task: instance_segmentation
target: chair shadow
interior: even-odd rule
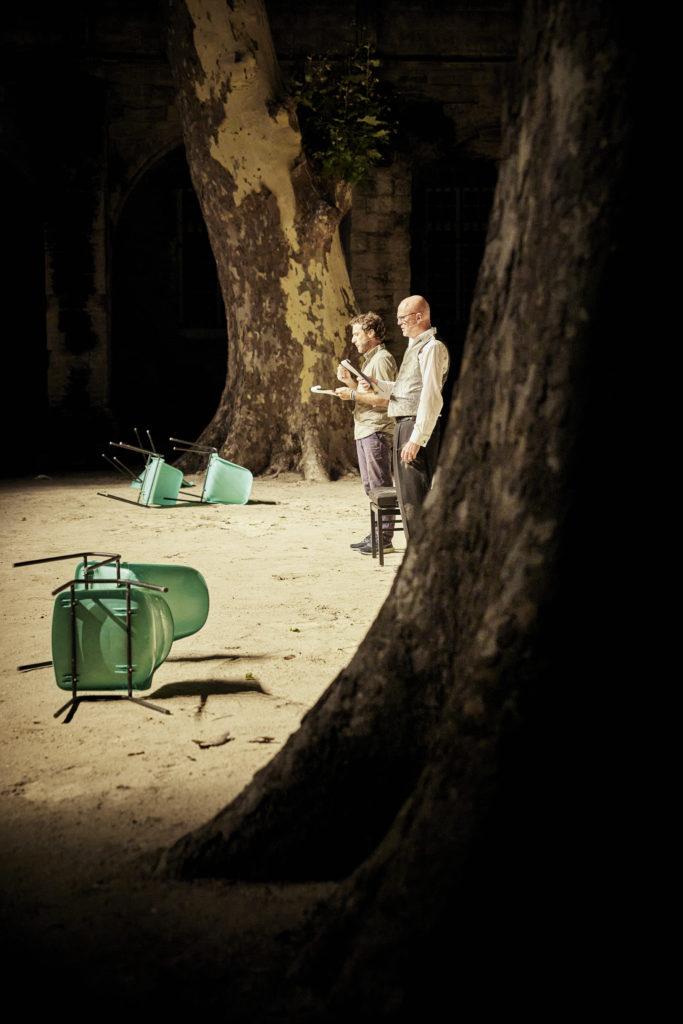
[[[200,701],[200,713],[204,708],[209,696],[222,696],[243,693],[259,693],[270,697],[269,692],[256,680],[227,681],[223,680],[203,680],[199,681],[188,681],[166,684],[149,694],[145,693],[144,700],[159,699],[165,700],[180,697],[198,697]],[[62,724],[70,724],[82,703],[92,703],[108,701],[128,700],[124,694],[109,694],[80,694],[74,703],[68,702],[54,714],[55,719],[66,711]]]
[[[230,681],[209,679],[209,680],[193,680],[165,684],[149,694],[149,699],[170,699],[178,697],[198,697],[205,701],[209,696],[232,695],[242,693],[258,693],[270,696],[269,692],[257,680],[240,680]]]
[[[60,715],[66,711],[61,724],[69,724],[73,719],[82,703],[86,703],[107,702],[119,700],[125,700],[128,698],[123,694],[108,694],[89,694],[79,695],[75,701],[70,701],[53,714],[53,718],[59,718]]]
[[[217,654],[194,655],[190,654],[186,655],[177,655],[166,659],[165,663],[174,662],[196,662],[213,661],[260,660],[275,657],[274,655],[266,655],[260,654],[256,655],[242,654]]]
[[[175,505],[171,505],[161,506],[157,505],[153,506],[142,506],[145,507],[150,507],[162,511],[174,511],[183,508],[197,508],[204,509],[211,507],[210,503],[204,503],[196,499],[189,499],[187,500]]]

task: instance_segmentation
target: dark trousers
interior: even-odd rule
[[[426,446],[420,448],[415,459],[409,463],[401,462],[400,455],[403,445],[409,441],[415,422],[415,417],[397,417],[393,448],[395,484],[406,540],[409,540],[425,498],[430,489],[438,458],[440,441],[440,426],[438,421]]]
[[[356,440],[356,447],[361,479],[367,496],[371,490],[380,487],[392,487],[392,452],[391,437],[385,433],[375,432],[367,437]],[[383,534],[385,540],[393,538],[393,522],[384,523]]]

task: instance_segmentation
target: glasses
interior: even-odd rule
[[[400,316],[397,316],[397,324],[400,324],[406,321],[411,317],[419,315],[418,313],[411,313]]]

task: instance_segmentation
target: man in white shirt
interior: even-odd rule
[[[405,534],[408,540],[420,508],[430,488],[438,456],[440,438],[439,417],[443,405],[442,390],[448,372],[449,360],[447,347],[436,338],[436,329],[431,326],[429,303],[422,297],[415,295],[405,299],[398,305],[397,322],[409,344],[395,382],[373,378],[373,388],[361,381],[355,396],[357,402],[365,403],[375,408],[385,408],[396,421],[394,436],[394,477]],[[337,375],[349,386],[353,386],[350,375],[342,369]]]

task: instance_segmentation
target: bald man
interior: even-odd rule
[[[395,421],[393,456],[394,477],[405,534],[409,540],[423,501],[430,489],[438,456],[440,437],[439,418],[443,404],[442,392],[449,366],[448,349],[436,336],[436,329],[431,326],[430,306],[422,296],[415,295],[402,300],[397,309],[397,323],[409,343],[395,382],[373,379],[373,388],[363,382],[358,385],[355,396],[357,401],[379,409],[386,408]],[[348,371],[337,375],[353,387]]]

